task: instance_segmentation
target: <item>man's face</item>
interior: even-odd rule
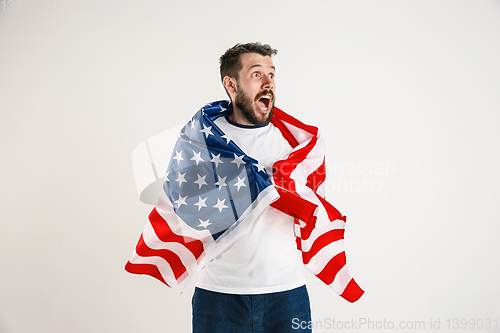
[[[229,118],[238,123],[246,125],[264,125],[268,123],[272,117],[275,100],[275,84],[274,79],[275,69],[272,60],[269,56],[265,56],[255,53],[245,53],[240,56],[240,60],[242,65],[236,85],[236,93],[234,100],[233,115]]]

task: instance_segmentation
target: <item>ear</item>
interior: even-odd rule
[[[237,86],[236,88],[236,80],[233,78],[229,76],[225,76],[223,79],[223,84],[227,91],[230,96],[234,96],[232,95],[236,93]]]

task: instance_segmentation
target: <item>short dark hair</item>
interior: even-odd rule
[[[263,56],[268,56],[270,57],[277,54],[277,50],[272,48],[269,44],[263,44],[259,42],[252,42],[254,43],[238,44],[227,50],[220,58],[220,70],[221,80],[223,80],[225,76],[229,76],[238,79],[238,74],[242,67],[240,59],[240,55],[246,53],[257,53]]]

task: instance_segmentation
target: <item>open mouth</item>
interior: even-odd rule
[[[258,99],[257,104],[259,108],[263,111],[267,111],[269,108],[271,101],[272,96],[269,92],[268,94],[264,95]]]

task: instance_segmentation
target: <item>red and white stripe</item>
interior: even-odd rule
[[[284,136],[293,148],[286,158],[274,164],[274,170],[278,171],[273,175],[274,181],[279,190],[281,197],[273,206],[296,217],[296,222],[300,227],[296,232],[298,248],[302,251],[303,261],[307,269],[329,286],[342,297],[351,302],[358,300],[364,292],[353,279],[347,267],[343,241],[346,218],[332,205],[325,200],[324,196],[323,185],[326,178],[325,155],[325,149],[319,130],[315,127],[304,124],[275,107],[272,123],[279,128]],[[311,204],[316,208],[312,215],[299,217],[296,212],[298,208],[303,206],[306,211],[311,211]],[[295,201],[293,205],[287,205],[292,197]]]
[[[145,227],[134,252],[131,258],[125,266],[126,271],[135,274],[142,274],[149,275],[159,280],[180,293],[197,275],[206,263],[225,250],[259,215],[270,203],[277,199],[278,195],[274,188],[270,186],[259,194],[253,207],[249,207],[248,211],[241,217],[245,222],[238,225],[237,232],[228,232],[223,238],[219,238],[218,242],[214,242],[210,230],[197,230],[189,226],[175,213],[173,205],[163,190],[157,204],[150,214],[148,222]]]
[[[196,275],[198,267],[205,256],[205,246],[202,240],[211,236],[209,231],[197,231],[187,226],[183,228],[184,223],[175,213],[172,204],[163,191],[157,204],[149,216],[149,220],[142,233],[133,255],[124,268],[129,272],[136,274],[145,274],[156,278],[171,288],[180,292]]]

